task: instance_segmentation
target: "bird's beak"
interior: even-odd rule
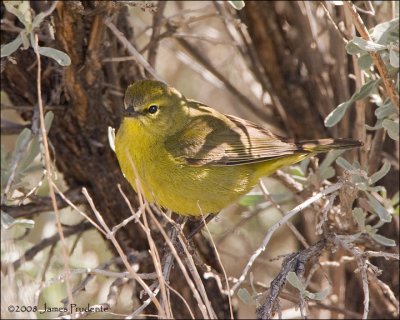
[[[124,108],[123,113],[124,117],[137,117],[141,115],[141,112],[136,111],[132,108],[134,107],[127,107],[129,108]]]

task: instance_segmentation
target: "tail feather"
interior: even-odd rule
[[[300,141],[295,144],[302,150],[314,153],[325,152],[336,149],[347,149],[352,148],[359,147],[363,146],[363,142],[357,140],[349,139],[334,139],[329,138],[325,139],[312,140],[304,141]]]

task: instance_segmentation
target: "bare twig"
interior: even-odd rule
[[[34,201],[25,205],[15,206],[2,205],[1,208],[3,211],[7,213],[14,218],[29,217],[35,214],[52,210],[52,201],[50,197],[35,197]],[[84,199],[80,191],[80,188],[75,188],[70,190],[66,191],[65,196],[77,204],[81,204]],[[67,207],[68,203],[63,200],[61,196],[57,195],[56,198],[58,208],[61,209]]]
[[[341,181],[335,184],[328,187],[317,194],[311,197],[285,214],[279,221],[269,228],[265,237],[264,238],[262,243],[259,247],[253,254],[249,260],[237,282],[231,289],[231,294],[232,296],[244,280],[255,261],[258,257],[265,249],[275,231],[282,225],[298,213],[311,204],[317,201],[323,197],[341,188],[343,184]]]
[[[20,258],[12,263],[12,268],[15,270],[19,268],[23,263],[31,260],[40,252],[46,248],[56,243],[60,240],[60,234],[58,233],[42,240],[31,248],[26,251]],[[78,233],[83,232],[91,228],[91,224],[89,222],[86,222],[70,227],[64,231],[64,236],[67,237]]]
[[[104,19],[104,23],[114,34],[117,38],[126,48],[131,55],[135,57],[137,62],[145,68],[145,70],[149,72],[149,74],[153,76],[153,78],[159,81],[163,81],[153,68],[146,60],[136,49],[126,38],[124,34],[118,30],[118,28],[113,24],[109,18]]]
[[[363,301],[364,309],[362,319],[368,319],[369,309],[369,303],[370,299],[369,294],[368,277],[367,270],[368,267],[362,253],[358,248],[353,246],[346,241],[342,239],[338,235],[333,238],[334,243],[338,244],[350,252],[355,256],[360,274],[361,274],[362,284],[364,295],[364,303]]]
[[[64,265],[65,270],[66,274],[66,286],[69,299],[70,303],[73,303],[72,291],[69,274],[69,259],[66,241],[65,240],[62,227],[58,208],[52,180],[52,174],[50,154],[49,149],[49,145],[45,125],[44,116],[44,112],[42,100],[41,79],[41,61],[40,54],[38,48],[38,37],[36,34],[34,38],[35,39],[34,48],[37,60],[37,88],[38,102],[40,123],[41,135],[43,143],[43,149],[45,162],[46,174],[47,179],[49,187],[49,193],[52,200],[53,210],[55,214],[57,227],[60,237],[63,255]],[[49,10],[45,13],[50,14],[55,8],[58,2],[55,2]]]
[[[149,64],[154,68],[155,66],[157,51],[160,42],[158,40],[161,30],[161,23],[163,19],[163,15],[165,7],[167,3],[166,1],[158,1],[157,11],[156,12],[153,16],[153,20],[152,33],[149,44],[148,59]]]
[[[306,262],[313,258],[319,257],[321,255],[322,251],[326,244],[328,240],[324,239],[311,246],[297,253],[293,254],[288,257],[283,261],[281,270],[279,273],[271,283],[269,290],[264,302],[257,309],[257,314],[259,319],[271,319],[277,300],[279,294],[283,287],[286,282],[286,278],[289,272],[293,272],[300,273],[304,272],[304,266]]]
[[[266,200],[270,202],[282,215],[283,216],[286,214],[278,203],[273,199],[268,190],[261,179],[260,178],[259,183],[260,187]],[[286,224],[293,233],[302,244],[305,248],[308,248],[308,244],[306,240],[297,229],[290,221],[287,221]]]
[[[141,285],[157,308],[165,317],[164,311],[159,302],[156,298],[154,294],[150,289],[146,283],[141,279],[133,269],[127,258],[126,254],[123,251],[120,245],[114,236],[112,232],[105,222],[103,218],[96,208],[92,199],[85,188],[83,188],[82,191],[88,201],[90,206],[95,214],[98,220],[104,229],[106,233],[116,249],[118,253],[122,259],[122,261],[126,268],[133,277],[133,279]]]

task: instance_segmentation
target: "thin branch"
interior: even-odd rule
[[[154,68],[155,68],[156,57],[159,44],[158,38],[160,34],[162,25],[161,24],[163,20],[163,15],[167,2],[168,1],[158,1],[157,11],[156,12],[153,16],[152,34],[149,42],[148,53],[148,61],[150,65]]]
[[[288,212],[277,222],[269,228],[265,237],[264,238],[262,243],[259,247],[253,254],[249,260],[237,282],[231,289],[231,296],[237,290],[244,280],[255,261],[259,256],[265,249],[275,231],[281,226],[302,210],[323,197],[339,189],[343,186],[343,182],[339,182],[330,186],[313,196],[308,199]]]
[[[265,300],[257,310],[258,319],[271,319],[273,312],[278,301],[277,301],[279,294],[286,282],[286,279],[289,272],[293,272],[300,273],[304,272],[304,266],[310,259],[315,258],[320,256],[328,240],[324,239],[311,246],[297,253],[293,254],[288,257],[283,261],[281,270],[271,283],[268,293],[264,300]],[[301,305],[301,298],[300,303]]]
[[[136,61],[145,68],[145,70],[149,72],[149,74],[153,76],[153,78],[159,81],[163,81],[162,79],[156,72],[153,68],[146,60],[136,49],[128,40],[122,32],[118,30],[118,28],[113,24],[109,18],[104,19],[104,23],[114,34],[117,38],[126,48],[130,54],[134,57],[135,57]]]
[[[63,255],[64,265],[65,270],[66,274],[66,287],[70,303],[73,303],[72,289],[70,281],[69,272],[69,259],[66,241],[65,241],[55,194],[52,181],[52,174],[50,154],[49,149],[49,145],[45,126],[44,115],[44,111],[42,99],[41,78],[41,59],[39,51],[38,41],[38,37],[36,34],[34,38],[35,39],[34,48],[37,60],[37,89],[38,101],[40,124],[41,135],[43,144],[46,173],[47,181],[48,181],[49,193],[52,200],[54,215],[55,213],[57,227],[60,237]],[[58,2],[55,2],[51,7],[45,14],[50,14],[55,8]]]
[[[25,262],[32,260],[37,254],[46,248],[56,243],[60,240],[60,235],[61,234],[57,233],[52,236],[42,240],[31,248],[26,251],[20,258],[12,263],[12,269],[16,270]],[[64,236],[67,237],[74,235],[80,232],[83,232],[90,229],[92,225],[88,222],[86,222],[67,228],[64,232]]]
[[[2,205],[1,208],[3,211],[7,213],[14,218],[30,217],[35,214],[53,210],[52,198],[48,197],[35,197],[32,203],[24,204],[26,205],[14,206]],[[74,188],[66,191],[65,196],[77,204],[83,203],[84,198],[81,193],[80,188]],[[68,204],[61,196],[57,195],[56,198],[56,202],[59,209],[66,208]]]
[[[122,259],[122,261],[126,268],[133,277],[133,279],[141,285],[148,295],[159,311],[165,316],[164,311],[159,302],[156,298],[154,294],[150,289],[146,283],[141,279],[133,269],[121,247],[112,232],[108,226],[105,222],[103,218],[96,208],[93,201],[88,192],[86,188],[83,188],[82,191],[94,213],[100,223],[104,229],[109,239],[110,239],[118,253]]]

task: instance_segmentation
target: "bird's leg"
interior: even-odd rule
[[[202,219],[196,224],[194,228],[190,233],[187,238],[189,240],[191,240],[205,225],[206,224],[212,220],[212,219],[217,215],[212,213],[208,215],[204,218],[204,220]]]

